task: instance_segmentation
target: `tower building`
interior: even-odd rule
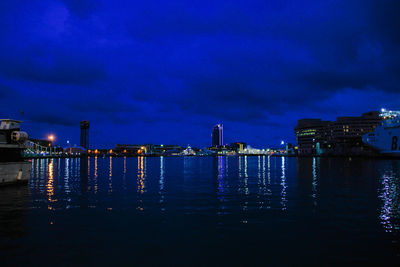
[[[80,146],[88,150],[89,148],[89,121],[88,121],[85,120],[80,122],[81,135],[80,140]]]
[[[212,146],[215,147],[219,147],[223,146],[223,124],[218,124],[213,127],[212,136]]]

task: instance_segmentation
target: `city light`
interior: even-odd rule
[[[55,140],[55,136],[52,134],[51,133],[48,137],[48,140],[52,142]]]
[[[282,139],[281,144],[282,145],[286,144],[285,143]]]

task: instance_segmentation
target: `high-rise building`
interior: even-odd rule
[[[80,140],[80,146],[86,149],[89,149],[89,121],[88,121],[85,120],[80,122],[81,135]]]
[[[212,146],[215,147],[219,147],[223,146],[223,124],[218,124],[213,127],[212,136]]]

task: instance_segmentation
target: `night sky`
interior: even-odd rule
[[[342,115],[353,116],[382,107],[396,109],[400,108],[400,1],[370,1],[366,0],[322,1],[249,1],[195,1],[103,1],[92,0],[36,1],[0,0],[0,117],[5,118],[16,118],[24,121],[23,128],[34,138],[46,138],[47,134],[55,133],[59,145],[66,146],[66,140],[79,145],[79,121],[87,120],[91,121],[90,142],[92,147],[111,148],[117,143],[141,144],[146,143],[189,145],[200,147],[211,145],[211,129],[217,123],[224,123],[225,143],[243,141],[255,147],[278,147],[282,139],[295,143],[294,127],[300,118],[334,119]]]

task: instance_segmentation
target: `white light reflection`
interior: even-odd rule
[[[263,184],[261,172],[261,156],[259,156],[257,157],[258,163],[257,175],[258,181],[258,192],[257,197],[260,210],[261,209],[262,209],[264,204],[263,197],[265,189],[265,184]]]
[[[218,156],[218,175],[217,179],[218,183],[217,192],[217,197],[221,205],[220,209],[217,213],[218,215],[222,215],[225,214],[225,210],[226,208],[224,204],[225,201],[226,203],[225,194],[226,187],[225,183],[225,179],[226,171],[224,157],[222,156]]]
[[[287,189],[286,180],[286,169],[285,164],[286,158],[284,157],[282,157],[282,163],[281,167],[282,171],[281,179],[281,183],[280,185],[282,186],[281,195],[281,200],[282,210],[286,210],[287,208],[286,190]]]
[[[46,184],[47,184],[45,179],[46,175],[47,167],[47,159],[41,159],[39,160],[40,164],[39,171],[39,176],[38,176],[40,180],[39,185],[40,191],[43,195],[45,192],[46,188]]]
[[[268,178],[267,182],[268,180],[268,185],[271,185],[271,165],[270,160],[271,156],[268,156],[268,162],[267,160],[268,164],[267,162],[268,166],[267,164],[268,168],[268,173],[267,180]]]
[[[314,206],[317,206],[317,195],[318,177],[318,172],[319,162],[319,158],[313,157],[312,174],[313,178],[312,185],[312,197],[314,201]],[[317,165],[318,163],[318,167]]]
[[[65,160],[64,183],[64,188],[65,192],[69,193],[70,191],[69,183],[70,175],[70,158],[66,158]]]
[[[242,211],[247,211],[248,207],[247,195],[249,195],[248,180],[247,165],[247,156],[239,156],[238,159],[238,165],[239,183],[238,190],[239,194],[245,195],[241,198],[245,200],[240,204]],[[241,220],[242,223],[247,223],[247,219],[242,219],[244,220]],[[244,169],[243,167],[244,164]]]
[[[162,155],[160,158],[160,178],[159,182],[160,188],[159,192],[160,196],[160,202],[161,208],[160,208],[162,213],[165,212],[165,208],[163,204],[165,200],[164,192],[165,194],[164,188],[165,184],[164,177],[164,171],[165,173],[164,166],[164,158]]]
[[[381,179],[381,184],[382,186],[379,191],[380,194],[379,197],[382,201],[382,205],[380,213],[380,218],[381,224],[385,230],[387,232],[391,233],[395,231],[399,231],[400,227],[400,198],[399,177],[393,173],[393,170],[384,174]]]

